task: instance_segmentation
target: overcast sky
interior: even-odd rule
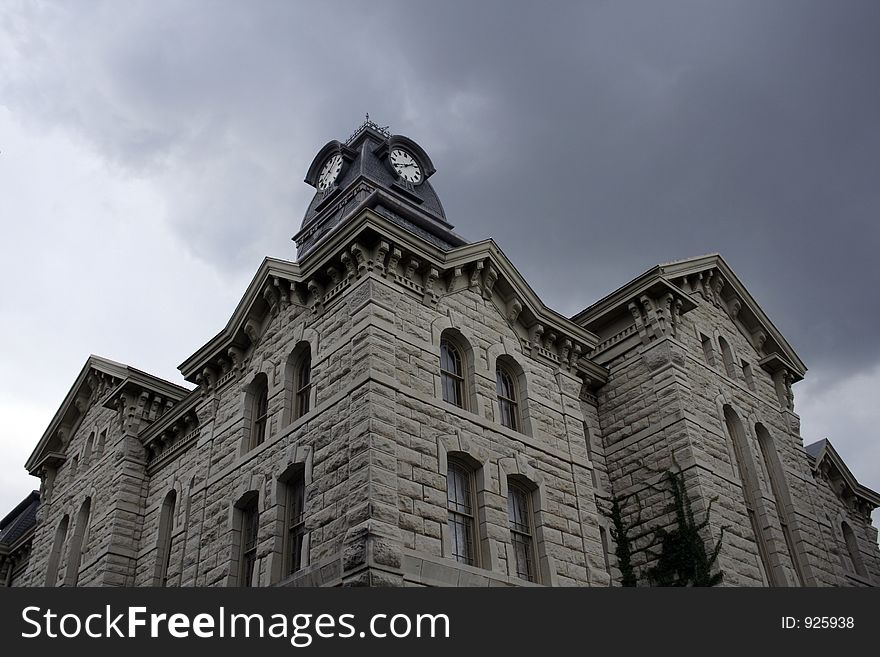
[[[880,3],[838,1],[516,3],[512,2],[162,2],[44,2],[5,0],[0,6],[0,381],[0,517],[38,483],[21,468],[90,353],[99,354],[180,382],[176,366],[223,326],[264,255],[294,259],[293,236],[314,190],[301,181],[314,154],[328,139],[345,139],[368,112],[379,123],[419,141],[438,167],[432,182],[459,233],[472,240],[493,236],[549,306],[571,315],[656,263],[720,251],[811,369],[795,390],[806,443],[828,436],[861,482],[880,491],[880,344],[877,340],[880,232]]]

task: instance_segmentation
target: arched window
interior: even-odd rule
[[[476,535],[473,476],[471,469],[461,462],[454,459],[448,459],[447,484],[448,518],[452,552],[451,556],[458,562],[470,565],[477,565],[476,554]]]
[[[83,456],[83,466],[86,470],[89,466],[92,454],[93,447],[95,435],[93,431],[89,436],[85,444]]]
[[[519,431],[521,426],[516,382],[515,377],[504,363],[499,360],[496,367],[496,390],[501,424],[515,431]]]
[[[704,358],[708,366],[714,368],[715,364],[715,360],[714,351],[711,340],[709,337],[701,333],[700,336]]]
[[[440,365],[442,394],[443,400],[461,408],[466,408],[465,360],[462,351],[453,339],[444,335],[441,340],[440,351]]]
[[[91,498],[87,497],[81,506],[76,518],[76,522],[68,554],[68,558],[64,581],[66,586],[76,586],[78,582],[83,546],[87,544],[87,535],[90,516]]]
[[[253,583],[255,569],[259,528],[259,511],[258,507],[259,497],[257,491],[252,491],[241,498],[235,509],[235,529],[237,533],[238,542],[237,586],[250,587]]]
[[[252,449],[263,443],[266,437],[268,413],[268,381],[267,377],[264,373],[260,373],[255,378],[250,387],[249,397],[250,399],[250,448]]]
[[[766,471],[768,475],[774,502],[776,506],[777,514],[792,564],[795,569],[800,585],[804,585],[804,569],[796,549],[792,532],[789,510],[789,494],[781,462],[771,436],[762,423],[755,424],[755,430]]]
[[[769,553],[769,542],[759,517],[760,491],[756,472],[756,468],[745,430],[738,416],[729,405],[725,405],[723,409],[727,430],[733,442],[736,464],[741,482],[744,500],[748,518],[758,550],[760,564],[771,586],[780,585],[778,576],[770,566]]]
[[[285,545],[285,573],[289,575],[295,573],[303,567],[303,556],[305,533],[305,488],[304,471],[300,466],[290,477],[286,482]]]
[[[311,379],[311,347],[307,344],[301,349],[295,364],[294,373],[294,419],[301,417],[310,411],[310,401],[312,384]]]
[[[45,584],[48,587],[53,587],[57,585],[58,568],[61,555],[67,535],[69,523],[69,516],[65,514],[57,526],[52,546],[47,565]]]
[[[508,481],[508,512],[511,535],[511,541],[513,548],[516,573],[517,577],[530,581],[536,581],[536,576],[531,501],[531,493],[514,481]]]
[[[97,445],[97,453],[96,455],[98,459],[103,455],[105,448],[106,444],[107,430],[105,429],[100,433]]]
[[[170,490],[163,501],[160,513],[156,557],[156,568],[154,578],[154,585],[163,587],[167,586],[168,571],[170,563],[174,520],[176,504],[176,491]]]
[[[857,539],[852,528],[848,522],[842,521],[841,528],[847,549],[853,569],[857,574],[867,578],[867,572],[862,558]]]
[[[736,370],[732,350],[725,338],[719,336],[718,340],[722,355],[722,358],[725,371],[728,377],[735,379],[736,377]]]

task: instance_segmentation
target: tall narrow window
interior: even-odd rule
[[[843,520],[841,527],[853,570],[858,574],[867,578],[867,572],[862,559],[857,539],[849,523]]]
[[[304,514],[305,490],[303,474],[301,470],[287,483],[286,522],[287,529],[286,562],[286,571],[288,575],[294,573],[302,568],[305,531],[305,519]]]
[[[443,400],[461,408],[465,408],[465,394],[464,361],[460,349],[449,339],[443,338],[441,342],[440,365]]]
[[[253,448],[263,443],[266,436],[268,409],[268,380],[265,374],[260,373],[255,379],[251,386],[251,427],[250,446]]]
[[[788,552],[800,584],[804,585],[804,567],[796,550],[788,506],[790,498],[781,462],[771,436],[762,423],[755,424],[755,430],[765,467],[769,478],[770,486],[778,517]]]
[[[532,530],[530,495],[524,488],[513,482],[509,482],[508,491],[508,509],[511,538],[514,554],[516,573],[517,577],[531,581],[535,581],[534,553],[534,544]]]
[[[154,579],[154,585],[163,587],[167,586],[169,565],[170,565],[173,529],[176,504],[176,491],[170,490],[163,501],[160,513],[156,557],[156,569]]]
[[[744,360],[741,362],[743,377],[748,387],[752,392],[756,392],[756,386],[752,369],[750,364]]]
[[[60,559],[67,536],[69,521],[69,515],[64,515],[57,527],[47,565],[46,573],[45,586],[49,587],[53,587],[57,585],[58,569]]]
[[[758,550],[759,564],[763,570],[770,585],[775,586],[780,585],[778,576],[770,566],[769,553],[769,542],[758,516],[760,500],[760,495],[755,464],[748,443],[748,439],[740,419],[730,406],[726,405],[723,408],[726,426],[733,442],[737,468],[739,473],[747,515]]]
[[[311,359],[310,348],[307,346],[299,358],[296,366],[295,379],[295,404],[294,419],[301,417],[310,411],[311,379]]]
[[[509,371],[500,362],[497,364],[496,389],[500,415],[500,423],[504,426],[518,432],[520,426],[519,417],[519,412],[515,379]]]
[[[704,334],[700,334],[701,344],[705,361],[711,367],[715,366],[714,352],[710,338]]]
[[[728,377],[735,379],[736,377],[733,355],[731,348],[727,341],[723,337],[719,337],[718,340],[722,355],[722,358],[725,371]]]
[[[447,479],[448,519],[452,551],[452,557],[458,562],[470,565],[476,565],[475,548],[475,529],[473,481],[471,471],[463,464],[455,460],[449,460]]]
[[[79,459],[78,454],[72,458],[70,469],[70,481],[74,481],[77,475],[79,467]]]
[[[97,448],[97,458],[99,458],[103,455],[106,444],[107,430],[105,429],[100,432]]]
[[[259,524],[258,499],[255,494],[250,501],[241,508],[241,550],[239,562],[239,577],[238,582],[239,586],[248,587],[252,586],[256,560]]]
[[[87,497],[81,506],[76,518],[73,535],[68,553],[68,558],[64,581],[66,586],[77,586],[79,579],[82,553],[84,545],[87,545],[88,529],[90,516],[91,498]]]
[[[85,444],[83,456],[83,466],[86,470],[89,466],[92,454],[93,447],[95,435],[93,431],[89,436]]]

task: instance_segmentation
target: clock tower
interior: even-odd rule
[[[305,214],[300,231],[294,236],[300,261],[330,234],[364,209],[369,209],[444,250],[463,245],[467,242],[453,231],[453,226],[447,222],[442,204],[428,179],[436,172],[430,157],[417,143],[405,136],[391,134],[387,128],[381,127],[368,118],[344,143],[337,140],[330,141],[315,155],[304,180],[317,191]]]

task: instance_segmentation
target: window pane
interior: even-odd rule
[[[452,556],[456,561],[474,566],[473,533],[473,522],[472,518],[461,514],[449,512],[449,523],[452,547]]]
[[[288,532],[288,555],[287,570],[288,574],[295,572],[302,567],[302,554],[305,531],[304,518],[304,480],[300,475],[288,485],[288,518],[287,522]]]
[[[242,550],[240,576],[241,581],[238,583],[242,586],[251,586],[256,560],[256,551],[259,523],[259,514],[255,503],[242,510]]]
[[[535,581],[535,574],[533,560],[533,544],[530,513],[529,493],[519,486],[511,483],[508,490],[508,510],[512,544],[517,576],[530,581]]]
[[[515,562],[517,576],[530,581],[534,581],[534,574],[532,556],[532,543],[530,538],[514,532],[512,534],[512,542],[514,550]]]
[[[475,561],[474,556],[474,524],[472,500],[471,474],[465,467],[458,463],[453,462],[449,464],[447,479],[448,516],[453,558],[460,562],[473,565]]]
[[[449,471],[447,483],[448,493],[448,507],[450,511],[472,514],[470,483],[470,474],[457,464],[454,464],[449,467]]]
[[[517,486],[510,485],[509,490],[508,502],[509,520],[512,527],[517,531],[524,533],[531,533],[530,524],[528,500],[524,491]]]

